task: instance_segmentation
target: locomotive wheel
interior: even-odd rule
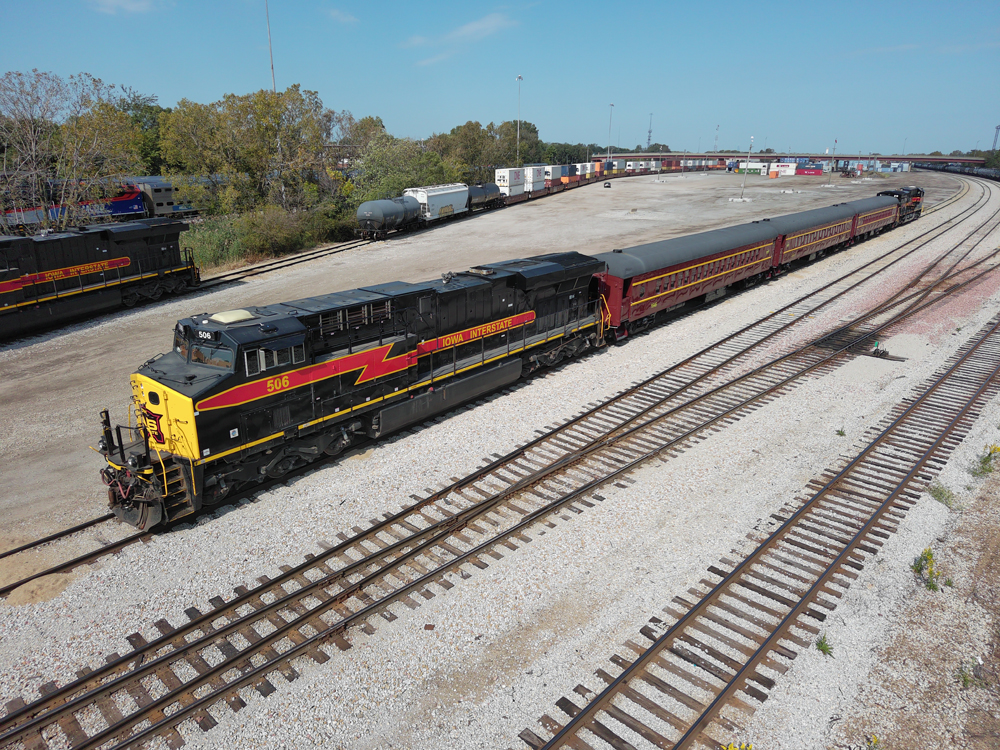
[[[164,292],[163,286],[156,284],[153,288],[149,295],[150,299],[157,300],[161,298]]]
[[[293,457],[285,457],[272,466],[269,466],[266,472],[267,476],[274,478],[279,478],[295,467],[297,460]]]
[[[138,302],[140,298],[138,294],[130,291],[125,293],[122,297],[122,301],[123,305],[129,308],[134,307]]]
[[[160,523],[163,517],[162,506],[158,503],[138,503],[129,507],[123,506],[118,506],[112,509],[116,516],[123,521],[141,530],[146,530]]]

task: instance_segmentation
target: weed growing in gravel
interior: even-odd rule
[[[955,585],[954,584],[953,580],[949,577],[950,578],[946,578],[944,582],[944,586],[948,587],[952,587]]]
[[[879,739],[876,735],[872,735],[867,741],[866,750],[877,750],[882,747]]]
[[[924,584],[927,589],[933,591],[940,591],[938,580],[940,573],[937,569],[932,549],[927,547],[920,555],[916,557],[911,565],[913,571]]]
[[[835,431],[838,436],[845,436],[846,432],[843,427]]]
[[[954,493],[950,490],[942,485],[937,479],[927,489],[928,493],[936,500],[950,509],[953,508],[954,500]]]
[[[815,643],[817,649],[826,656],[832,656],[833,651],[833,647],[828,641],[825,633],[822,633]]]
[[[955,677],[964,690],[973,687],[986,687],[985,681],[976,676],[976,670],[975,665],[971,662],[962,662],[956,670]]]
[[[969,470],[972,475],[976,477],[981,477],[993,472],[994,468],[994,461],[997,456],[1000,456],[1000,445],[988,445],[985,446],[983,454],[979,455]]]

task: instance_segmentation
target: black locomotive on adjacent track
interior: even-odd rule
[[[118,224],[101,224],[58,233],[30,237],[0,236],[0,340],[19,336],[75,320],[84,316],[125,306],[130,307],[145,299],[155,300],[167,293],[178,294],[200,283],[199,271],[190,253],[179,246],[180,233],[187,229],[187,223],[165,218],[153,218]]]
[[[422,421],[517,380],[522,375],[643,329],[660,313],[701,302],[729,286],[744,285],[785,272],[793,261],[811,259],[920,217],[923,191],[915,186],[850,203],[659,242],[593,257],[567,252],[488,264],[425,283],[392,282],[274,305],[195,315],[177,322],[171,351],[145,362],[132,377],[131,423],[115,427],[104,410],[99,450],[107,462],[101,473],[114,514],[143,529],[190,515],[268,477],[277,478],[324,455],[336,455],[363,437],[378,437]]]

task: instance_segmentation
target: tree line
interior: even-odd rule
[[[37,71],[7,73],[0,78],[0,147],[4,161],[0,176],[0,200],[6,212],[53,205],[78,206],[42,223],[59,228],[93,220],[85,204],[112,196],[127,176],[163,175],[180,188],[182,198],[208,216],[281,211],[287,213],[322,211],[326,217],[349,217],[362,201],[397,196],[407,187],[448,182],[492,182],[495,168],[536,163],[575,163],[609,151],[607,145],[542,141],[537,126],[529,121],[482,124],[474,120],[421,140],[394,137],[377,116],[355,118],[348,110],[338,112],[325,106],[318,93],[293,85],[280,92],[264,90],[242,95],[230,94],[207,105],[182,98],[175,107],[160,107],[156,97],[104,82],[85,73],[65,79],[51,73]],[[668,145],[657,143],[647,149],[652,153],[670,152]],[[996,167],[1000,160],[995,152],[980,152]]]

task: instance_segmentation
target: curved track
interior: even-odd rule
[[[531,539],[525,533],[561,513],[577,511],[602,499],[595,492],[650,458],[665,455],[703,437],[713,426],[737,418],[792,386],[805,375],[829,370],[899,318],[935,303],[926,298],[931,289],[940,289],[940,299],[970,283],[973,272],[942,274],[928,290],[904,290],[876,313],[885,323],[864,314],[845,325],[839,323],[811,338],[805,347],[788,344],[789,352],[752,370],[743,357],[707,350],[583,415],[469,477],[373,525],[315,557],[252,590],[238,589],[234,600],[212,599],[215,608],[207,614],[188,609],[189,623],[175,628],[164,621],[155,624],[164,635],[148,645],[137,633],[130,638],[135,651],[73,681],[29,705],[13,704],[0,722],[0,744],[19,742],[40,746],[64,741],[75,747],[98,747],[109,743],[140,744],[158,735],[174,747],[183,740],[176,728],[191,717],[205,730],[215,723],[206,710],[222,701],[239,711],[249,688],[268,695],[278,674],[294,680],[293,659],[304,655],[321,662],[329,658],[319,646],[332,642],[345,649],[344,630],[353,625],[370,628],[365,619],[374,614],[395,620],[388,606],[396,601],[416,607],[415,596],[433,597],[432,584],[447,589],[453,585],[443,576],[466,563],[486,568],[486,560]],[[736,335],[748,336],[745,353],[788,328],[775,320],[784,309]],[[829,299],[797,311],[801,323]]]
[[[1000,392],[1000,315],[975,335],[931,381],[917,398],[897,407],[872,442],[842,467],[826,471],[814,496],[788,505],[772,518],[782,524],[741,562],[726,558],[708,571],[717,581],[706,579],[664,609],[672,625],[654,617],[640,634],[652,644],[645,647],[628,642],[633,653],[610,660],[621,670],[616,677],[601,669],[596,673],[607,685],[599,694],[579,685],[575,692],[589,701],[583,708],[567,697],[556,704],[571,719],[563,724],[546,714],[539,723],[553,735],[547,742],[528,729],[520,735],[531,748],[586,747],[634,748],[648,743],[660,748],[723,747],[757,703],[765,701],[778,676],[786,672],[797,648],[808,648],[821,623],[866,563],[897,528],[932,474],[933,464],[941,464],[969,430],[986,402]]]
[[[985,206],[994,188],[978,182],[982,192],[974,204],[957,215],[931,228],[880,257],[810,293],[672,367],[672,378],[681,372],[684,379],[703,377],[709,371],[733,362],[738,357],[779,336],[876,275],[884,272],[912,255],[943,232],[953,228],[948,225],[969,220]],[[47,575],[67,572],[79,566],[91,563],[103,556],[117,552],[130,544],[150,538],[150,533],[138,533],[0,587],[0,597],[5,597],[20,586]],[[110,517],[105,516],[0,554],[0,559],[53,542]],[[579,420],[638,394],[639,403],[643,402],[642,387],[667,375],[661,373],[583,414]],[[349,245],[323,249],[286,259],[291,265],[370,243],[360,241]],[[969,192],[972,182],[960,178],[962,189],[934,209],[938,210],[957,201]],[[250,276],[285,266],[282,260],[245,270]],[[961,241],[970,237],[994,218],[995,212]],[[235,498],[265,490],[268,485],[253,488]],[[239,280],[236,276],[224,275],[219,284]],[[322,463],[315,463],[303,468],[302,472],[314,470]],[[290,475],[268,484],[280,484],[295,475]],[[858,280],[853,278],[864,273],[869,275]]]

